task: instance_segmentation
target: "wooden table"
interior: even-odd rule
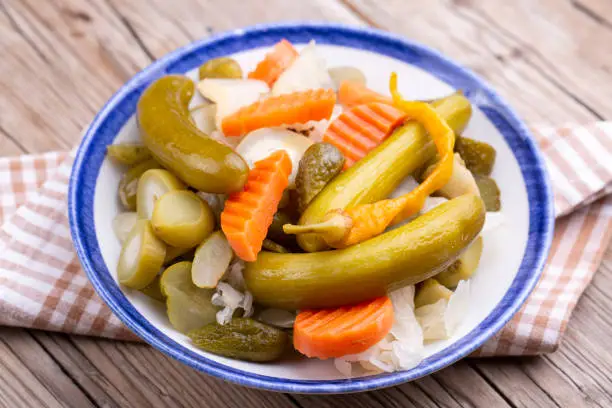
[[[406,35],[439,50],[466,65],[491,82],[529,123],[585,122],[612,117],[612,2],[608,0],[456,0],[452,1],[380,0],[176,0],[0,0],[0,156],[72,148],[78,141],[80,132],[104,102],[134,73],[176,47],[215,32],[260,22],[313,19],[374,26]],[[538,358],[469,359],[415,382],[377,392],[327,397],[277,394],[238,387],[201,374],[166,357],[148,346],[13,328],[0,328],[0,405],[8,407],[37,406],[153,406],[332,407],[469,406],[490,407],[519,406],[608,407],[612,405],[612,354],[609,349],[612,323],[608,310],[612,307],[612,250],[606,260],[578,305],[561,347],[556,353]]]

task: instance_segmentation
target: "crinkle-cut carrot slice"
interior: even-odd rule
[[[346,157],[345,170],[376,147],[392,133],[393,129],[402,123],[406,117],[405,113],[388,104],[377,102],[373,102],[366,104],[358,105],[344,112],[330,124],[324,135],[323,140],[336,146]]]
[[[298,53],[290,42],[285,39],[283,39],[274,46],[271,52],[268,53],[261,62],[259,62],[254,71],[250,72],[247,77],[250,79],[256,79],[264,81],[271,87],[278,78],[293,62],[299,54]]]
[[[322,359],[339,357],[363,352],[384,338],[390,331],[394,321],[393,307],[390,299],[385,296],[354,305],[331,309],[313,310],[304,310],[298,314],[294,324],[294,347],[304,355]]]
[[[227,136],[240,136],[260,128],[271,127],[301,123],[305,123],[312,120],[316,121],[330,118],[335,104],[336,98],[334,91],[330,89],[316,89],[270,97],[249,105],[222,119],[222,131]]]
[[[292,167],[291,159],[286,151],[280,150],[273,153],[266,158],[255,163],[253,169],[249,175],[243,191],[231,194],[226,201],[224,209],[221,215],[221,228],[237,256],[246,261],[252,262],[256,260],[257,254],[261,251],[262,245],[283,193],[288,185]]]
[[[390,97],[382,95],[368,88],[364,85],[360,83],[352,81],[342,81],[338,90],[338,99],[339,103],[348,108],[359,105],[375,102],[385,103],[391,105],[393,100]]]

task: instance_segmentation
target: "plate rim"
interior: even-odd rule
[[[68,211],[71,233],[79,259],[89,279],[97,293],[126,326],[157,349],[191,367],[222,379],[245,386],[282,392],[327,394],[365,391],[396,385],[419,378],[441,369],[470,354],[503,327],[521,307],[535,286],[542,272],[551,245],[554,226],[552,190],[542,155],[532,135],[512,108],[483,80],[469,70],[433,49],[398,35],[376,29],[321,22],[285,22],[272,24],[261,24],[217,34],[183,46],[157,60],[135,75],[117,91],[97,114],[85,133],[77,152],[70,178],[68,197]],[[477,94],[467,95],[487,116],[509,144],[518,163],[528,196],[529,212],[529,230],[526,247],[520,267],[507,292],[487,317],[471,331],[449,347],[439,351],[410,370],[349,379],[325,380],[295,380],[256,374],[219,363],[189,350],[166,335],[146,320],[125,297],[117,285],[109,287],[103,274],[111,275],[105,264],[95,252],[99,247],[92,217],[87,221],[83,213],[83,197],[94,197],[99,166],[94,181],[88,173],[95,170],[86,166],[92,153],[99,156],[100,152],[95,150],[96,134],[104,131],[105,121],[111,117],[124,122],[133,115],[116,111],[117,107],[128,99],[138,97],[135,93],[150,81],[165,73],[180,72],[183,67],[193,63],[194,53],[204,50],[231,47],[233,53],[269,45],[283,37],[309,36],[309,34],[321,42],[332,45],[349,46],[396,58],[398,53],[411,53],[443,70],[433,75],[450,85],[459,78],[477,86]],[[522,166],[512,142],[530,155],[528,166]],[[395,56],[377,52],[377,48],[385,46]],[[415,63],[399,57],[401,61],[423,68]],[[94,244],[93,256],[88,249]],[[93,199],[89,206],[93,215]],[[507,132],[512,132],[511,141]]]

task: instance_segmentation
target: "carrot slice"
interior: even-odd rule
[[[255,70],[248,74],[248,78],[261,80],[267,83],[271,87],[284,70],[285,71],[297,57],[298,53],[289,41],[283,39],[273,47],[272,51],[268,53],[262,61],[256,66]]]
[[[356,106],[344,112],[330,124],[324,135],[323,140],[336,146],[345,156],[345,169],[351,166],[388,137],[394,128],[400,124],[406,117],[405,113],[390,105],[378,102],[373,102]]]
[[[288,185],[288,180],[292,170],[291,160],[287,152],[282,149],[273,153],[266,158],[255,163],[249,175],[243,191],[231,194],[227,200],[221,216],[221,228],[237,256],[246,261],[252,262],[256,260],[257,254],[261,251],[262,245],[284,191]]]
[[[305,123],[311,120],[317,120],[327,119],[331,116],[335,103],[336,97],[334,91],[330,89],[316,89],[270,97],[247,106],[222,119],[222,131],[227,136],[239,136],[260,128],[301,123]]]
[[[308,357],[316,357],[322,359],[338,357],[363,352],[384,338],[390,332],[394,319],[392,301],[385,296],[351,306],[344,306],[339,308],[316,310],[304,310],[298,314],[294,324],[294,348]]]
[[[342,81],[338,90],[338,99],[340,103],[346,107],[350,107],[375,102],[385,103],[391,105],[393,100],[391,98],[380,94],[366,87],[360,83],[352,81]]]

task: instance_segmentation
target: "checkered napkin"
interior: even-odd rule
[[[0,324],[122,339],[135,339],[96,294],[86,278],[72,246],[67,217],[66,200],[73,153],[54,152],[40,155],[0,159]],[[535,134],[546,158],[546,163],[554,186],[557,223],[551,252],[541,280],[523,307],[505,327],[476,352],[476,356],[509,355],[530,355],[551,352],[558,346],[572,311],[600,263],[612,230],[612,194],[612,157],[612,123],[599,122],[588,126],[564,126],[560,128],[537,128]]]

